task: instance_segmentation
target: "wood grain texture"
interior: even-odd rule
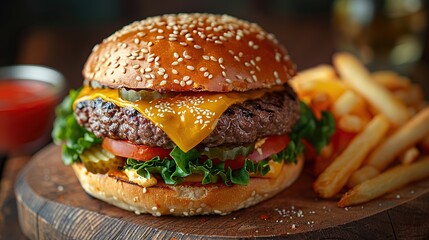
[[[17,209],[16,202],[14,195],[14,190],[13,186],[18,173],[25,165],[29,161],[30,157],[28,156],[18,156],[7,159],[3,170],[0,191],[0,239],[12,239],[16,240],[21,239],[26,239],[18,224],[18,216],[16,213]]]
[[[138,215],[117,208],[93,198],[86,194],[80,186],[71,168],[63,165],[60,159],[60,148],[52,145],[36,155],[20,175],[16,184],[16,192],[20,221],[24,233],[31,239],[113,239],[143,238],[162,239],[175,239],[240,238],[266,237],[273,238],[277,237],[295,239],[422,239],[429,237],[429,180],[411,185],[367,204],[344,209],[336,207],[336,201],[318,199],[311,189],[312,178],[310,174],[305,172],[295,184],[275,197],[251,208],[235,212],[229,215],[221,216],[169,217],[171,216],[155,217],[148,215]]]

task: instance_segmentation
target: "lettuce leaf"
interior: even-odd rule
[[[333,116],[330,112],[322,111],[322,116],[320,120],[317,119],[310,108],[305,103],[301,101],[300,104],[300,118],[293,128],[289,136],[298,148],[301,149],[301,143],[298,142],[304,139],[313,145],[319,154],[322,148],[328,144],[332,135],[335,131],[335,121]]]
[[[79,90],[71,90],[69,94],[63,101],[56,109],[56,118],[54,123],[54,127],[52,133],[52,138],[56,144],[62,144],[62,156],[63,162],[67,165],[80,161],[79,155],[83,153],[87,149],[97,144],[101,144],[102,139],[96,137],[95,135],[79,125],[78,124],[74,116],[74,112],[72,106],[74,101],[79,94]]]
[[[183,182],[184,178],[192,174],[199,174],[203,176],[202,184],[217,183],[220,179],[227,185],[235,184],[246,185],[249,183],[250,177],[250,173],[254,173],[264,175],[269,171],[268,161],[266,160],[255,163],[250,160],[246,160],[243,167],[237,170],[232,170],[229,166],[226,170],[224,161],[213,166],[213,161],[209,159],[203,162],[200,161],[201,154],[196,150],[194,149],[185,153],[179,148],[176,146],[170,154],[173,160],[167,159],[160,159],[160,157],[156,157],[148,161],[138,161],[131,158],[128,158],[124,167],[126,169],[135,169],[139,175],[149,179],[150,174],[157,173],[161,175],[166,184],[178,184]]]

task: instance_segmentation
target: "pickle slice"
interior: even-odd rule
[[[101,145],[96,145],[84,151],[80,156],[82,162],[88,171],[92,173],[99,173],[103,174],[108,172],[110,170],[115,170],[124,166],[125,162],[123,158],[117,157],[101,147]]]
[[[162,98],[166,98],[174,96],[176,94],[170,93],[161,94],[160,92],[151,90],[142,90],[136,91],[131,89],[121,88],[117,90],[119,91],[119,97],[127,101],[133,102],[141,100],[145,100],[149,101]]]

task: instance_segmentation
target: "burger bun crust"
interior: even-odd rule
[[[162,92],[205,91],[219,92],[242,91],[269,87],[284,84],[296,74],[295,66],[286,50],[273,35],[268,33],[256,24],[225,15],[204,14],[196,13],[192,14],[165,15],[134,22],[124,27],[94,47],[83,69],[83,75],[87,81],[96,81],[111,88],[124,87],[134,89],[150,89]]]
[[[299,156],[297,164],[284,164],[281,174],[276,178],[260,178],[252,177],[248,185],[244,186],[235,184],[231,186],[227,186],[222,183],[202,185],[200,184],[195,185],[190,184],[172,185],[158,184],[152,187],[144,188],[138,185],[124,181],[119,180],[106,174],[94,174],[87,171],[83,164],[75,162],[72,166],[84,190],[90,195],[96,198],[123,209],[137,213],[135,214],[148,213],[155,216],[168,215],[185,216],[198,215],[217,214],[224,215],[240,209],[249,207],[272,197],[292,184],[298,177],[303,167],[303,158]]]

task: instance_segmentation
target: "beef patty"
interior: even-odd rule
[[[202,142],[198,147],[235,146],[250,144],[265,136],[276,135],[281,135],[289,133],[299,117],[299,103],[296,95],[290,87],[286,86],[285,90],[277,92],[267,93],[262,98],[248,101],[230,106],[221,116],[213,132],[206,138]],[[80,102],[76,105],[75,114],[78,123],[93,133],[99,138],[105,137],[128,140],[136,144],[140,144],[155,147],[172,148],[174,144],[162,129],[159,128],[133,108],[123,108],[99,98]]]

